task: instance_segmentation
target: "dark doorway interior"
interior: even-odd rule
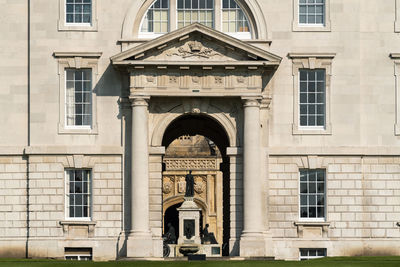
[[[168,223],[172,223],[170,224],[175,228],[176,240],[179,236],[179,214],[177,210],[181,205],[183,203],[179,203],[169,207],[165,212],[164,219],[164,233],[167,233],[168,229]]]

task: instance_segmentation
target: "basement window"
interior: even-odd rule
[[[326,248],[300,248],[300,260],[306,260],[320,258],[326,257],[327,253],[327,252]]]
[[[66,246],[65,251],[65,260],[73,260],[84,261],[88,261],[92,260],[92,248],[67,248]]]

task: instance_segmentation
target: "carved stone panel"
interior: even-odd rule
[[[163,173],[163,182],[162,186],[163,198],[163,207],[164,213],[167,208],[176,203],[183,202],[183,198],[185,194],[186,187],[185,176],[188,172],[188,168],[192,169],[192,174],[194,177],[194,199],[202,204],[200,205],[203,210],[203,223],[202,227],[204,227],[205,223],[208,223],[215,234],[218,242],[222,243],[222,225],[223,217],[222,208],[223,204],[222,187],[222,172],[219,171],[219,164],[222,158],[214,158],[200,157],[198,158],[164,158],[166,169]]]

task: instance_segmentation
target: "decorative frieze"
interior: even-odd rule
[[[237,93],[252,91],[256,89],[261,91],[262,85],[262,78],[258,69],[240,69],[227,67],[227,69],[218,68],[205,69],[189,67],[183,68],[170,68],[164,69],[154,68],[136,69],[131,72],[131,93],[138,91],[147,91],[151,94],[157,94],[157,90],[164,93],[165,89],[174,91],[184,89],[204,89],[237,91]]]
[[[220,166],[217,166],[218,161],[214,158],[209,159],[205,158],[200,159],[196,158],[186,158],[182,159],[176,158],[163,159],[167,170],[218,170]]]

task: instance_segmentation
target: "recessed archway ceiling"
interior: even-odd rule
[[[192,136],[197,134],[202,135],[210,139],[216,144],[223,155],[227,154],[226,153],[226,149],[229,145],[229,140],[226,133],[220,124],[214,120],[204,115],[183,115],[175,120],[170,124],[165,132],[162,143],[163,146],[168,147],[171,142],[177,138],[183,135],[188,135]]]

